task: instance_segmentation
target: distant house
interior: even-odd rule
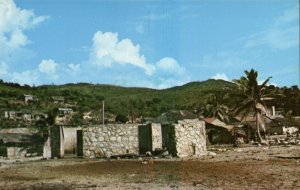
[[[34,155],[41,154],[43,149],[40,142],[36,135],[36,132],[32,132],[30,131],[26,128],[16,128],[12,129],[4,129],[0,130],[0,156],[6,157],[9,159],[23,158],[27,155],[30,155],[30,153],[34,153]]]
[[[63,116],[68,115],[69,115],[73,113],[73,109],[69,108],[59,108],[58,111],[59,116],[60,115],[65,115]]]
[[[58,110],[58,114],[56,118],[55,119],[55,124],[58,125],[66,125],[70,122],[74,112],[73,113],[73,109],[69,108],[59,108]]]
[[[233,130],[234,126],[230,125],[227,125],[223,122],[216,118],[204,118],[206,131],[207,139],[207,143],[210,144],[225,144],[232,143],[234,139],[233,140],[233,135],[231,131]]]
[[[31,121],[34,120],[33,114],[29,111],[27,110],[22,110],[20,111],[6,111],[4,112],[4,116],[6,119],[17,120]]]
[[[51,96],[51,98],[54,104],[55,103],[64,103],[65,99],[63,96]]]
[[[16,111],[5,111],[4,113],[4,117],[7,119],[15,119],[16,117]]]
[[[24,100],[25,104],[29,104],[27,103],[34,101],[34,96],[32,95],[28,95],[24,94]]]

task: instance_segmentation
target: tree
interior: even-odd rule
[[[246,70],[245,73],[246,76],[242,76],[239,80],[235,80],[236,85],[237,83],[238,88],[241,92],[241,101],[239,102],[235,112],[236,115],[242,114],[242,118],[244,118],[250,114],[254,114],[254,115],[256,119],[256,127],[259,143],[264,142],[260,133],[260,129],[262,129],[265,135],[266,130],[265,128],[263,116],[266,112],[266,108],[265,101],[269,100],[274,99],[274,94],[271,92],[266,92],[266,86],[269,81],[272,77],[268,77],[260,86],[258,83],[257,79],[258,75],[257,71],[251,69],[250,72]],[[264,138],[265,140],[265,136],[264,134]]]
[[[117,114],[116,118],[116,122],[125,123],[129,120],[128,119],[126,115],[120,113],[118,114]]]
[[[219,95],[210,94],[210,95],[206,101],[205,103],[206,103],[204,107],[203,114],[206,117],[213,117],[217,118],[222,121],[228,123],[229,121],[229,116],[228,118],[229,110],[228,106],[224,104],[223,94],[218,96]]]

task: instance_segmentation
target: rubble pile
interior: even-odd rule
[[[300,137],[296,137],[290,136],[291,137],[283,136],[278,136],[276,137],[271,137],[268,141],[270,146],[271,145],[300,145]]]

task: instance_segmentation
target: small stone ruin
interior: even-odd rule
[[[98,158],[129,154],[134,155],[144,154],[149,151],[152,152],[156,150],[167,150],[171,155],[179,157],[198,156],[205,155],[206,151],[206,144],[205,123],[197,119],[185,119],[179,121],[175,124],[163,125],[153,123],[149,125],[127,124],[114,124],[93,126],[83,127],[83,156],[86,158]]]

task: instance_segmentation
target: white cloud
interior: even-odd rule
[[[0,76],[3,76],[7,74],[8,68],[7,64],[5,62],[1,62],[0,65]]]
[[[32,70],[26,70],[28,71],[19,72],[15,72],[11,74],[11,80],[9,81],[16,82],[22,85],[26,84],[31,85],[35,84],[39,84],[39,75],[37,71],[36,70],[30,71]]]
[[[174,58],[170,57],[166,57],[164,58],[163,58],[156,63],[156,68],[158,72],[161,71],[165,73],[170,73],[174,75],[181,75],[185,73],[186,71],[186,69],[178,64],[178,63]]]
[[[268,29],[260,31],[261,32],[256,33],[245,38],[245,47],[250,48],[250,47],[254,47],[266,45],[276,49],[286,49],[294,47],[297,47],[299,44],[299,7],[298,5],[294,7],[291,7],[293,8],[287,10],[279,17],[277,19]]]
[[[211,77],[211,79],[216,79],[214,80],[222,79],[220,80],[230,81],[228,77],[227,77],[225,73],[217,73],[217,74]]]
[[[130,39],[118,39],[118,34],[110,32],[103,32],[99,31],[94,34],[93,41],[93,45],[92,50],[90,54],[90,63],[103,67],[101,69],[110,68],[113,72],[121,69],[115,66],[122,65],[132,65],[145,71],[146,77],[142,74],[138,74],[138,79],[134,79],[133,75],[135,75],[134,68],[126,67],[122,67],[122,71],[131,74],[128,77],[123,74],[121,78],[117,83],[122,85],[123,84],[127,86],[136,84],[136,85],[140,86],[141,82],[149,87],[163,88],[170,87],[176,85],[181,85],[191,80],[186,68],[181,65],[177,62],[177,60],[171,57],[165,57],[161,59],[154,64],[147,63],[145,56],[140,54],[140,45],[138,44],[135,45]],[[115,78],[119,78],[119,76],[112,76]],[[115,80],[114,78],[109,81]]]
[[[190,76],[187,70],[181,65],[177,62],[177,60],[171,57],[165,57],[161,59],[155,64],[156,66],[156,72],[154,76],[155,78],[153,82],[154,86],[156,86],[156,88],[161,89],[167,88],[169,87],[182,85],[190,81]]]
[[[24,31],[32,28],[36,26],[47,19],[49,17],[41,16],[36,16],[33,11],[19,8],[16,5],[13,0],[1,0],[0,3],[0,46],[5,48],[9,48],[14,49],[22,47],[26,45],[30,42],[28,38],[24,33]]]
[[[109,32],[103,33],[99,31],[94,34],[93,41],[93,46],[91,54],[91,61],[95,64],[106,67],[111,67],[114,63],[123,65],[128,64],[144,69],[147,75],[151,75],[155,72],[155,68],[152,64],[147,64],[144,55],[140,55],[140,48],[139,44],[134,45],[130,39],[126,38],[119,41],[117,33],[113,33]]]
[[[72,73],[70,74],[75,74],[79,72],[80,70],[80,64],[68,64],[68,71]]]
[[[58,64],[54,61],[51,59],[47,59],[49,60],[42,60],[40,64],[38,66],[39,71],[42,73],[46,73],[46,74],[55,78],[57,77],[56,73],[56,69]]]

